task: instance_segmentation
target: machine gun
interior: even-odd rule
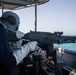
[[[53,49],[53,44],[56,43],[58,44],[63,43],[75,43],[76,41],[76,36],[63,36],[63,32],[56,32],[52,33],[46,32],[38,32],[30,31],[30,32],[24,35],[25,36],[21,38],[24,39],[27,41],[37,41],[38,42],[40,47],[44,50],[47,50],[47,54],[49,55],[54,53],[52,51]]]
[[[52,61],[53,59],[54,63],[54,66],[53,64],[54,69],[53,70],[55,71],[55,75],[62,75],[62,66],[61,68],[62,63],[61,59],[57,58],[56,50],[54,50],[54,48],[53,44],[57,43],[55,44],[68,43],[75,43],[76,41],[76,36],[63,36],[63,32],[56,32],[52,33],[46,32],[36,32],[32,31],[30,32],[25,34],[24,37],[21,38],[26,40],[23,42],[26,43],[30,41],[37,41],[38,42],[38,46],[39,46],[44,50],[46,51],[46,56],[45,56],[48,60],[48,57],[53,57]],[[51,75],[48,73],[47,72],[48,68],[51,72],[50,68],[51,68],[53,67],[49,64],[47,64],[51,66],[49,69],[49,66],[46,71],[44,67],[45,66],[42,66],[41,62],[40,64],[41,59],[40,60],[40,55],[37,54],[39,53],[35,54],[33,56],[34,59],[31,60],[33,60],[34,72],[35,75],[40,75],[40,70],[39,72],[40,68],[41,68],[42,70],[43,72],[42,73],[46,72],[46,74],[42,74],[45,75]],[[41,64],[41,67],[40,67],[40,66]]]
[[[23,38],[22,36],[22,39],[25,39],[29,41],[37,41],[39,43],[50,43],[50,42],[59,44],[62,43],[75,43],[76,41],[76,36],[63,36],[63,32],[56,32],[52,33],[46,32],[38,32],[30,31],[30,32],[25,34]]]

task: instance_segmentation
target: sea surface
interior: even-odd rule
[[[76,51],[76,43],[69,43],[65,44],[59,44],[61,45],[57,44],[54,44],[54,47],[59,47],[64,49]]]

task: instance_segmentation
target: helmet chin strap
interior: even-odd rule
[[[0,19],[0,22],[4,27],[7,31],[8,33],[8,29],[9,30],[14,33],[16,33],[16,31],[14,31],[8,27],[3,23],[2,23]]]

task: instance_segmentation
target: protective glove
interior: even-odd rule
[[[24,33],[20,31],[16,31],[16,37],[19,39],[23,37],[24,35]]]
[[[15,42],[9,42],[10,44],[11,49],[14,51],[21,49],[21,47],[23,40],[21,39]]]
[[[22,47],[29,49],[27,50],[32,51],[34,51],[40,48],[37,46],[38,42],[34,41],[31,42],[29,42]]]
[[[15,56],[17,64],[18,64],[27,56],[30,51],[34,51],[39,49],[40,48],[36,45],[39,44],[35,41],[31,42],[29,42],[26,44],[22,46],[20,50],[14,51],[13,55]]]

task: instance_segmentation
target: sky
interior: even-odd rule
[[[62,31],[63,31],[64,35],[76,35],[76,0],[50,0],[50,1],[44,4],[40,5],[37,6],[37,31],[49,32]],[[19,15],[20,19],[20,25],[19,30],[25,33],[30,32],[30,30],[34,31],[35,26],[34,22],[35,24],[35,7],[28,7],[30,8],[26,8],[18,10],[12,11]]]

